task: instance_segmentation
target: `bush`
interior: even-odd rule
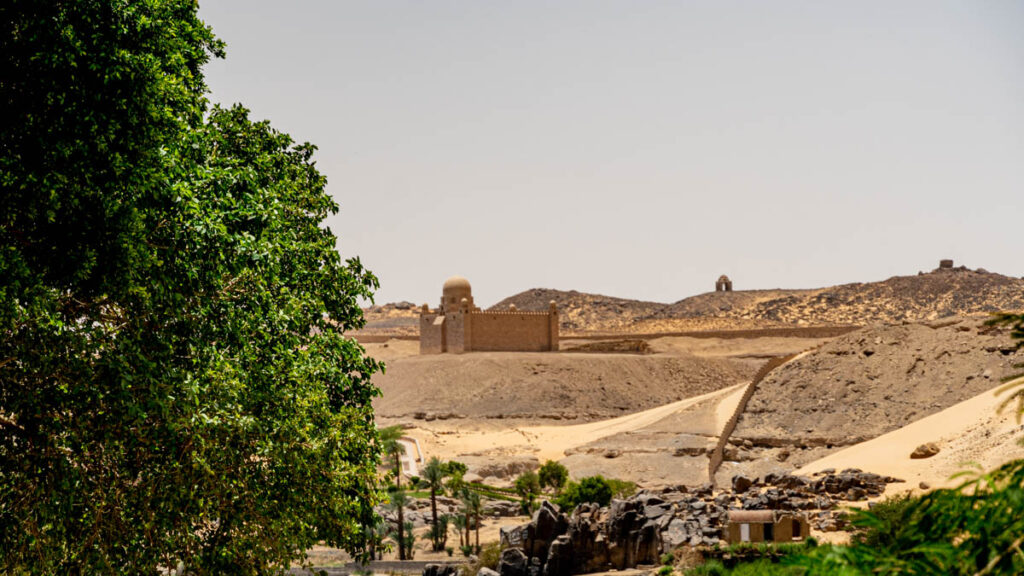
[[[658,576],[668,576],[674,573],[674,567],[667,565],[663,565],[665,566],[661,566],[657,572]]]
[[[607,479],[607,481],[612,490],[612,497],[621,499],[628,498],[636,493],[636,484],[632,482],[616,479]]]
[[[476,574],[480,569],[485,567],[496,571],[501,557],[502,549],[499,543],[491,543],[482,546],[478,554],[478,559],[476,563],[471,566],[469,574]]]
[[[739,564],[730,570],[719,560],[710,560],[704,564],[684,572],[684,576],[798,576],[802,573],[801,569],[771,562],[767,560],[760,560]]]
[[[568,471],[566,467],[559,463],[548,459],[538,471],[538,476],[541,487],[547,488],[551,488],[555,493],[559,493],[566,484],[568,480]]]
[[[916,499],[904,494],[899,494],[880,501],[866,512],[855,517],[853,523],[858,532],[853,536],[856,542],[872,547],[890,544],[899,530],[906,524],[908,516]]]
[[[562,493],[555,501],[567,513],[582,503],[594,503],[600,506],[607,506],[611,501],[613,494],[613,489],[611,483],[601,475],[581,479],[579,483],[570,482]]]

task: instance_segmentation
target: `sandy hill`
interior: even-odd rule
[[[924,321],[1004,310],[1024,310],[1024,279],[961,267],[890,278],[880,282],[856,283],[816,289],[788,289],[712,292],[689,297],[671,304],[634,300],[587,293],[538,288],[525,291],[501,300],[490,310],[506,310],[511,304],[524,311],[544,311],[552,300],[560,307],[562,334],[646,334],[709,330],[769,328],[792,326],[831,326]],[[418,308],[407,301],[366,308],[367,327],[360,333],[414,336],[418,334]]]
[[[968,399],[994,387],[1003,379],[1021,371],[1013,365],[1024,361],[1024,350],[1017,350],[1008,329],[986,326],[983,318],[965,318],[930,324],[879,325],[866,328],[835,339],[816,350],[774,371],[757,387],[733,437],[752,441],[755,446],[845,446],[882,435]]]
[[[747,362],[716,358],[702,358],[682,352],[648,355],[625,354],[477,353],[472,354],[419,356],[416,343],[391,341],[386,349],[377,344],[370,347],[370,353],[387,363],[386,373],[374,376],[374,382],[383,392],[373,404],[379,418],[406,419],[414,418],[503,419],[545,419],[585,421],[614,417],[641,411],[734,385],[749,379],[756,368]]]

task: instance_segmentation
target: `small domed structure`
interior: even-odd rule
[[[715,287],[716,292],[728,291],[732,291],[732,282],[727,275],[721,275],[716,282]]]
[[[462,276],[453,276],[446,280],[443,286],[441,309],[445,308],[454,309],[465,299],[471,308],[473,304],[470,282]]]

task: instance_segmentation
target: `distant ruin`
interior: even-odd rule
[[[941,259],[939,265],[939,269],[952,269],[954,265],[954,261],[951,259]]]
[[[420,354],[461,353],[475,351],[557,351],[559,344],[559,328],[557,307],[554,301],[550,302],[549,310],[541,312],[526,312],[517,310],[513,304],[508,311],[484,311],[474,305],[469,280],[459,276],[453,276],[444,283],[440,306],[432,311],[426,303],[422,306],[420,314]]]
[[[733,286],[732,282],[727,275],[721,275],[718,279],[715,284],[715,292],[729,292],[733,291]]]

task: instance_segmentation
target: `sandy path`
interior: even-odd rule
[[[740,383],[717,391],[685,399],[641,412],[601,421],[567,426],[530,426],[497,431],[463,431],[432,438],[430,444],[444,454],[436,454],[445,459],[465,454],[500,449],[516,448],[524,452],[532,452],[541,460],[558,460],[564,457],[566,451],[604,437],[640,429],[653,424],[679,411],[684,410],[705,400],[724,397],[731,398],[744,390],[746,383]],[[419,429],[412,429],[406,432],[408,436],[420,437],[431,432]]]
[[[741,394],[747,383],[742,383],[724,389],[671,403],[660,407],[629,415],[602,421],[572,426],[548,426],[524,427],[521,431],[538,449],[537,455],[541,461],[559,459],[565,456],[565,451],[595,440],[616,434],[637,430],[653,424],[677,412],[690,407],[702,401],[727,395],[731,392],[737,391]]]
[[[1012,406],[999,415],[996,410],[1008,394],[994,395],[995,388],[899,429],[832,454],[798,469],[795,474],[807,475],[828,468],[842,469],[853,467],[880,474],[894,476],[906,480],[908,484],[889,486],[897,491],[909,488],[917,489],[920,482],[927,482],[932,488],[954,486],[963,480],[950,480],[951,475],[970,467],[968,463],[975,462],[987,470],[1016,458],[1024,458],[1024,448],[1017,444],[1023,430],[1012,414]],[[927,442],[937,442],[941,450],[937,455],[926,459],[911,459],[910,455],[916,447]],[[1022,377],[1016,383],[1024,383]]]

